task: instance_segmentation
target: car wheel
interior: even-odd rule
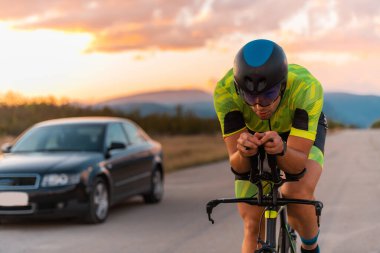
[[[163,196],[164,189],[163,186],[163,178],[162,173],[159,169],[155,169],[152,174],[151,181],[151,185],[149,193],[143,195],[145,203],[156,203],[160,202]]]
[[[89,208],[86,215],[86,219],[85,219],[87,222],[92,224],[101,223],[105,221],[108,215],[109,207],[109,194],[107,186],[105,182],[102,178],[99,177],[95,179],[93,188],[91,194],[90,192]]]

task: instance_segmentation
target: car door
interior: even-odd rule
[[[121,148],[109,150],[107,156],[108,156],[107,165],[113,179],[114,184],[114,198],[115,200],[132,194],[136,191],[136,187],[134,183],[134,178],[137,174],[137,167],[135,161],[134,152],[129,147],[129,143],[124,129],[120,123],[110,123],[107,128],[105,145],[108,150],[110,148],[112,143],[121,143],[125,145],[125,148]]]
[[[142,192],[149,190],[151,185],[151,175],[153,167],[154,161],[154,155],[152,151],[152,146],[147,137],[145,136],[140,128],[131,122],[126,121],[122,124],[127,134],[129,142],[128,148],[133,155],[135,159],[135,163],[136,179],[135,183]]]

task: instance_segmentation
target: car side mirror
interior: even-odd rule
[[[2,154],[3,153],[10,153],[12,146],[12,144],[10,143],[4,143],[1,147]]]
[[[123,143],[119,142],[112,142],[110,148],[109,146],[108,151],[116,149],[125,149],[126,147],[127,146]]]
[[[123,143],[119,142],[112,142],[110,146],[107,149],[105,156],[107,159],[111,157],[110,151],[112,150],[119,149],[125,149],[126,147],[127,146]]]

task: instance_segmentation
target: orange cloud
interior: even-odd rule
[[[279,21],[283,18],[291,14],[282,10],[288,6],[292,9],[297,7],[297,3],[302,4],[302,0],[293,1],[292,5],[270,1],[223,1],[207,0],[203,1],[189,0],[178,0],[174,1],[162,0],[128,0],[96,1],[80,0],[76,1],[62,0],[50,0],[42,3],[36,0],[22,0],[14,2],[7,2],[3,0],[0,4],[0,20],[5,20],[13,22],[16,29],[34,29],[41,28],[71,31],[90,32],[96,38],[89,51],[102,51],[109,52],[136,49],[143,49],[156,48],[165,50],[178,49],[189,49],[203,47],[209,40],[217,40],[228,34],[239,32],[246,33],[276,28]],[[269,11],[272,18],[267,19]]]
[[[338,1],[310,1],[304,8],[302,13],[295,17],[284,27],[282,32],[287,34],[288,41],[284,40],[283,44],[288,51],[297,52],[308,51],[310,52],[315,51],[331,53],[332,52],[344,52],[359,55],[363,55],[369,52],[379,54],[380,33],[374,32],[380,28],[380,23],[374,22],[379,15],[380,11],[380,6],[376,0],[366,0],[362,2],[351,0],[346,1],[342,0]],[[304,19],[302,29],[296,30],[301,25],[296,22]]]
[[[114,52],[139,49],[182,50],[204,47],[208,42],[221,40],[229,35],[240,34],[254,36],[270,33],[280,36],[276,38],[290,51],[302,50],[337,51],[362,51],[368,48],[378,48],[380,30],[378,21],[380,8],[377,0],[365,0],[361,1],[351,0],[322,1],[316,0],[305,1],[301,0],[286,1],[264,0],[224,0],[178,0],[174,1],[166,0],[111,0],[107,1],[85,0],[51,0],[47,1],[29,0],[8,1],[0,0],[0,20],[12,21],[16,29],[31,29],[42,28],[69,31],[89,32],[94,35],[94,40],[88,51]]]

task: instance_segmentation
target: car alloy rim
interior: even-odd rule
[[[107,216],[108,208],[108,193],[106,188],[104,184],[102,183],[100,183],[96,185],[96,187],[94,197],[94,202],[96,209],[96,215],[99,219],[103,219]]]
[[[163,190],[163,186],[161,178],[161,174],[160,172],[156,170],[153,175],[153,180],[152,178],[153,184],[153,191],[154,195],[156,198],[160,198],[162,196]]]

